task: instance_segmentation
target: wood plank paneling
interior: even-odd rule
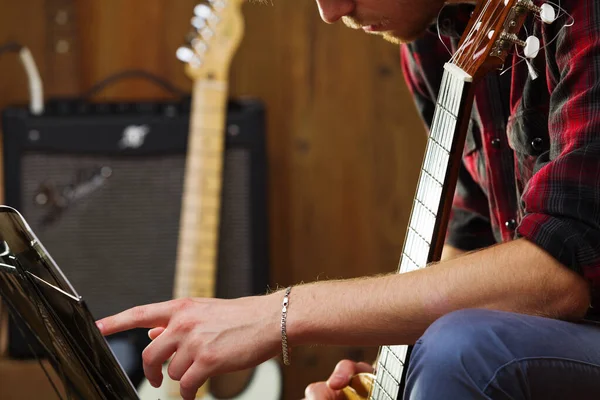
[[[269,5],[245,4],[246,32],[231,70],[231,95],[260,97],[266,104],[268,117],[269,198],[272,274],[272,284],[282,286],[321,279],[346,278],[395,271],[408,218],[425,139],[423,130],[401,76],[397,46],[338,25],[326,25],[320,19],[314,1],[275,1]],[[76,0],[79,41],[77,88],[84,90],[111,74],[126,69],[144,69],[164,77],[188,91],[191,85],[174,53],[188,30],[194,0]],[[45,0],[0,0],[0,41],[15,39],[31,47],[52,96],[60,92],[53,86],[46,36],[49,28],[45,13]],[[348,357],[372,359],[377,348],[305,347],[294,350],[292,366],[285,368],[285,399],[301,399],[305,385],[313,381],[326,378],[339,358]],[[24,74],[14,55],[5,55],[1,58],[0,106],[28,99]],[[113,85],[101,94],[100,99],[144,99],[166,97],[162,90],[140,80],[132,80]]]

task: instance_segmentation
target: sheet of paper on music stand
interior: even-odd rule
[[[19,213],[10,207],[0,206],[0,294],[15,318],[21,319],[48,354],[48,358],[65,385],[69,399],[104,400],[121,400],[138,399],[135,389],[97,328],[94,319],[83,300],[77,293]]]

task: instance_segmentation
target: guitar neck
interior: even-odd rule
[[[460,69],[451,64],[447,64],[444,72],[424,157],[402,253],[400,258],[398,274],[425,268],[428,262],[437,261],[441,255],[452,197],[454,192],[466,134],[472,102],[471,78]],[[377,400],[400,399],[408,357],[408,346],[383,346],[378,357],[377,373],[370,399]]]
[[[222,179],[224,136],[227,102],[227,81],[199,80],[194,83],[193,96],[184,183],[180,223],[174,294],[174,298],[191,297],[214,297],[215,291]]]

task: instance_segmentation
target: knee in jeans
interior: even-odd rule
[[[498,341],[498,336],[502,334],[500,314],[495,311],[479,309],[462,309],[442,316],[429,327],[415,345],[411,358],[425,358],[428,364],[441,364],[458,363],[462,364],[469,358],[469,354],[481,354],[490,348],[490,343]]]

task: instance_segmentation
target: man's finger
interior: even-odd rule
[[[147,346],[142,353],[143,367],[144,373],[150,383],[155,387],[159,387],[163,379],[162,372],[162,367],[177,350],[178,342],[176,338],[172,335],[166,333],[161,335]]]
[[[332,374],[327,381],[327,385],[334,390],[340,390],[349,385],[351,379],[355,374],[363,372],[373,372],[373,367],[365,362],[356,363],[350,360],[341,360],[336,366]]]
[[[335,391],[329,388],[325,382],[318,382],[308,385],[305,391],[306,400],[343,400],[347,398],[339,391]]]
[[[153,328],[148,331],[148,335],[151,340],[155,340],[165,329],[164,327],[155,327],[157,328]]]
[[[203,369],[196,361],[187,371],[183,376],[180,381],[180,394],[184,400],[194,400],[197,392],[199,388],[203,385],[207,378]]]
[[[173,359],[169,362],[168,371],[167,371],[169,376],[172,380],[179,381],[194,362],[193,356],[195,352],[193,349],[185,348],[179,348]]]
[[[159,326],[167,326],[170,318],[173,312],[173,301],[157,303],[134,307],[112,316],[106,317],[96,322],[97,326],[103,335],[110,335],[119,332],[137,328],[153,328]]]

